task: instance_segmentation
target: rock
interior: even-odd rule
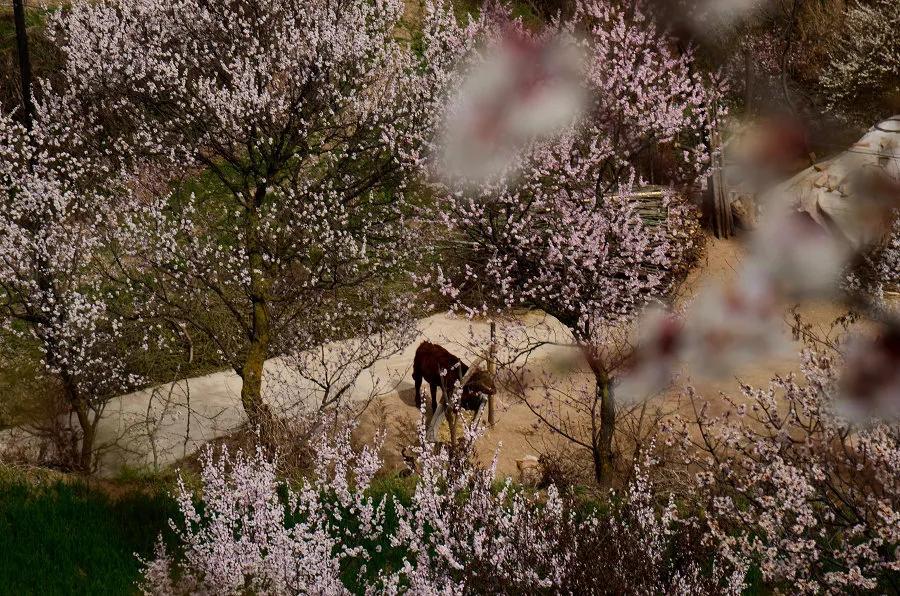
[[[743,196],[732,201],[731,206],[733,218],[739,228],[746,230],[752,230],[756,228],[758,221],[755,202],[749,197]]]
[[[524,457],[516,460],[516,465],[519,472],[520,482],[525,485],[535,485],[540,481],[541,475],[539,460],[536,456],[530,455]]]

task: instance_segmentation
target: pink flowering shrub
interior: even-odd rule
[[[704,544],[703,537],[708,528],[694,517],[679,515],[672,494],[660,506],[648,474],[655,463],[650,457],[646,457],[635,465],[635,476],[620,500],[612,499],[610,513],[603,517],[590,517],[587,524],[575,528],[581,537],[579,557],[565,588],[573,593],[597,593],[599,585],[604,585],[602,592],[613,594],[740,594],[745,586],[747,561],[739,555],[727,560],[717,555],[715,551]],[[612,565],[597,566],[597,561],[611,561]]]
[[[146,564],[143,587],[147,594],[225,593],[296,594],[301,593],[338,594],[346,592],[339,577],[342,562],[349,557],[365,557],[365,551],[348,545],[354,541],[347,520],[353,520],[353,531],[363,536],[380,532],[384,514],[383,507],[364,494],[380,464],[374,449],[367,448],[357,455],[350,447],[349,430],[332,442],[322,441],[315,455],[315,476],[299,488],[291,488],[276,477],[277,460],[267,457],[262,448],[251,454],[239,452],[233,457],[225,448],[217,457],[210,448],[202,459],[202,508],[195,507],[193,494],[180,480],[177,500],[185,523],[180,527],[173,523],[182,551],[177,558],[171,556],[160,542],[155,559]]]
[[[408,553],[401,568],[384,578],[381,588],[387,593],[396,593],[408,589],[414,594],[449,593],[496,593],[505,589],[530,591],[560,586],[574,562],[577,540],[565,545],[559,541],[575,522],[574,514],[553,486],[542,499],[515,489],[508,480],[494,491],[496,479],[493,467],[485,471],[471,463],[472,452],[444,450],[431,454],[431,447],[423,439],[418,450],[421,471],[411,503],[407,506],[398,505],[398,528],[390,543]],[[474,436],[470,429],[464,440],[471,446]]]
[[[842,414],[842,404],[836,400],[839,389],[838,367],[832,357],[811,351],[805,354],[801,377],[777,377],[767,389],[744,386],[742,398],[733,400],[730,413],[713,417],[694,395],[698,427],[683,425],[675,434],[686,448],[687,462],[702,469],[697,476],[699,488],[707,503],[712,535],[725,558],[751,556],[758,563],[765,581],[804,593],[897,590],[900,579],[900,428],[895,420],[854,423]]]
[[[315,459],[315,474],[297,489],[278,480],[275,462],[259,450],[253,454],[223,452],[217,457],[209,450],[203,460],[201,506],[183,483],[179,485],[178,501],[185,523],[172,525],[179,542],[178,553],[168,553],[161,545],[154,560],[146,563],[142,588],[147,593],[346,593],[351,587],[371,593],[452,594],[477,593],[623,593],[738,593],[743,583],[744,565],[727,566],[710,551],[701,551],[697,523],[679,518],[671,501],[659,512],[644,466],[629,489],[611,504],[608,515],[583,506],[551,487],[542,493],[531,493],[497,478],[493,468],[483,469],[472,463],[474,431],[467,429],[464,448],[435,450],[422,439],[418,451],[420,474],[409,503],[392,496],[377,500],[368,489],[380,463],[372,448],[357,454],[350,447],[349,431],[321,440]],[[354,569],[352,579],[343,572]]]
[[[635,480],[623,494],[609,502],[610,511],[604,515],[590,508],[579,509],[577,502],[551,486],[544,493],[530,494],[507,480],[498,487],[494,469],[480,470],[465,458],[471,454],[442,452],[434,456],[420,450],[422,470],[411,505],[399,508],[398,532],[390,539],[409,553],[402,569],[387,577],[382,587],[389,594],[409,589],[413,594],[541,592],[552,593],[740,593],[746,568],[739,562],[728,574],[711,553],[698,551],[699,539],[690,522],[679,518],[671,501],[659,512],[648,477],[649,460],[638,466]],[[712,569],[702,569],[700,562],[712,562]]]
[[[890,309],[892,304],[885,302],[885,292],[900,292],[900,219],[895,212],[893,224],[882,243],[876,246],[866,257],[862,268],[857,274],[850,277],[849,283],[851,291],[863,292],[878,303],[878,307]]]
[[[878,266],[878,270],[883,283],[891,289],[895,291],[900,288],[900,216],[895,221],[888,240],[882,249]]]

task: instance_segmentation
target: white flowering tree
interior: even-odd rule
[[[829,61],[821,77],[821,82],[827,93],[827,104],[833,108],[859,113],[863,109],[884,109],[879,103],[887,96],[900,94],[900,5],[892,0],[875,0],[871,2],[854,2],[847,7],[839,41],[829,55]],[[870,122],[873,116],[870,112],[864,116],[864,122]]]
[[[670,285],[672,266],[690,246],[686,237],[688,214],[675,198],[664,202],[661,214],[663,225],[650,229],[627,196],[630,188],[643,180],[641,165],[644,152],[651,147],[668,147],[681,165],[670,173],[673,182],[686,182],[703,170],[708,157],[701,139],[706,120],[704,87],[690,71],[691,55],[675,55],[667,38],[648,17],[637,11],[625,13],[606,1],[581,2],[572,29],[587,32],[579,47],[586,56],[585,79],[587,103],[578,122],[557,134],[525,143],[512,161],[514,171],[445,192],[439,205],[441,219],[452,233],[451,250],[454,256],[436,279],[456,308],[474,315],[525,307],[540,308],[569,327],[596,380],[594,392],[570,403],[589,419],[585,432],[565,428],[567,423],[536,407],[532,408],[549,427],[591,452],[598,481],[610,481],[616,408],[613,394],[614,374],[627,358],[627,351],[609,330],[619,328],[652,299],[664,296]],[[549,51],[541,40],[518,31],[530,59],[521,62],[523,84],[513,88],[504,104],[512,115],[496,125],[513,127],[536,120],[548,105],[535,100],[534,86],[551,85],[559,73],[540,71],[537,66]],[[469,145],[477,146],[484,127],[478,127]],[[460,28],[456,38],[466,39],[471,29]],[[492,118],[492,114],[477,114],[475,122]]]
[[[404,6],[400,0],[367,2],[272,0],[160,0],[133,2],[78,2],[54,19],[53,29],[66,57],[65,78],[73,101],[104,112],[128,141],[121,150],[156,164],[153,173],[166,179],[205,172],[206,192],[176,191],[140,200],[123,218],[133,242],[122,244],[121,261],[130,280],[142,283],[153,306],[208,338],[243,381],[241,400],[252,423],[264,423],[271,415],[261,396],[263,361],[286,348],[308,311],[342,303],[365,309],[365,300],[351,300],[357,288],[382,285],[400,263],[407,243],[403,231],[406,159],[418,138],[419,105],[412,53],[394,38]]]
[[[58,387],[66,409],[78,420],[70,445],[58,445],[67,451],[58,455],[83,472],[92,470],[97,425],[109,399],[133,386],[139,379],[129,372],[128,356],[120,350],[133,322],[111,307],[115,302],[125,307],[127,295],[116,295],[103,285],[104,246],[115,219],[116,208],[128,194],[120,177],[111,174],[96,146],[85,146],[74,124],[54,125],[48,112],[42,112],[29,129],[15,123],[8,115],[0,115],[0,321],[4,333],[16,334],[38,346],[51,386]]]

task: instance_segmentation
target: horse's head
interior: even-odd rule
[[[480,404],[483,397],[493,395],[497,392],[492,375],[487,372],[482,370],[478,370],[471,376],[469,380],[462,389],[461,404],[465,409],[476,410]]]

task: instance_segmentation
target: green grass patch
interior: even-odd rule
[[[15,48],[16,40],[16,34],[13,9],[7,6],[0,9],[0,49],[4,49]],[[45,26],[47,14],[43,9],[28,7],[25,12],[25,17],[26,29]]]
[[[527,27],[532,28],[539,28],[544,22],[540,15],[536,14],[533,9],[528,3],[520,1],[514,1],[509,3],[511,15],[514,19],[521,19],[523,24]],[[470,15],[477,17],[480,13],[482,1],[478,0],[455,0],[453,4],[454,11],[459,22],[465,22]]]
[[[165,493],[128,492],[115,498],[80,481],[42,478],[35,480],[6,470],[0,478],[0,594],[135,594],[141,565],[135,554],[150,558],[158,535],[162,532],[168,533],[167,520],[178,512],[174,501]]]

